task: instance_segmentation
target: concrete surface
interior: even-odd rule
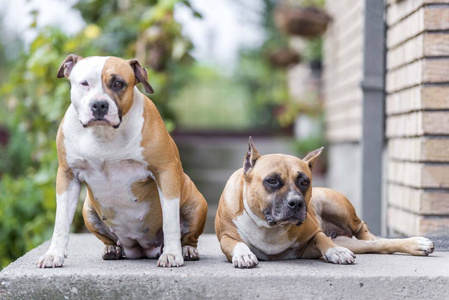
[[[386,299],[449,299],[449,252],[438,252],[428,257],[415,257],[407,255],[358,255],[355,265],[333,265],[320,260],[296,260],[269,262],[263,262],[255,269],[234,269],[221,252],[215,236],[207,234],[201,237],[199,248],[202,260],[195,262],[186,262],[184,267],[176,269],[164,269],[156,267],[156,260],[133,260],[105,261],[101,259],[102,243],[90,234],[72,234],[69,245],[69,256],[62,269],[36,269],[35,263],[39,256],[47,250],[49,243],[44,243],[4,269],[0,274],[0,299],[195,299]]]

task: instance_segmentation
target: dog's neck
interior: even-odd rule
[[[262,219],[255,214],[252,210],[248,204],[246,195],[246,184],[244,184],[243,189],[243,199],[244,211],[258,227],[262,227],[272,229],[280,226],[282,225],[271,226],[270,226],[266,220]],[[281,226],[285,228],[284,229],[288,231],[290,229],[291,225],[289,224],[287,225],[283,225]],[[278,230],[278,228],[275,229]]]

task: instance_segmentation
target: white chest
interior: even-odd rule
[[[284,252],[288,249],[294,246],[296,240],[289,238],[287,229],[283,227],[279,226],[268,227],[258,226],[245,210],[242,215],[238,216],[234,221],[239,234],[242,238],[255,253],[258,257],[262,258],[266,255],[276,255]],[[290,258],[289,256],[284,258]]]
[[[64,142],[67,163],[72,169],[79,180],[88,184],[97,202],[103,207],[118,207],[123,208],[132,207],[136,210],[135,196],[132,191],[132,184],[137,181],[145,180],[152,175],[142,154],[143,149],[141,145],[143,137],[141,132],[144,123],[143,112],[144,103],[140,93],[135,93],[133,105],[127,114],[123,117],[123,121],[119,128],[115,129],[107,126],[99,126],[92,128],[85,128],[80,124],[78,115],[74,107],[70,106],[66,114],[63,126]]]
[[[89,186],[94,194],[95,200],[99,202],[102,206],[109,207],[120,207],[135,206],[133,202],[137,202],[136,196],[132,193],[132,184],[137,181],[145,180],[152,175],[147,169],[145,165],[138,161],[131,159],[124,159],[126,160],[96,162],[88,161],[75,161],[73,165],[75,166],[75,172],[78,172],[78,178]]]

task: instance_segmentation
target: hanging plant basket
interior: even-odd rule
[[[139,60],[145,65],[158,72],[164,71],[170,56],[170,41],[171,43],[170,37],[164,32],[160,26],[156,25],[148,28],[138,39],[136,45],[136,55]]]
[[[301,58],[299,54],[294,51],[290,49],[279,49],[281,50],[274,51],[268,54],[268,57],[271,64],[275,67],[282,68],[286,68],[292,65],[297,64],[301,61]]]
[[[310,38],[321,35],[326,31],[328,23],[331,19],[329,15],[324,10],[314,7],[297,7],[285,5],[281,5],[276,8],[274,15],[275,24],[281,32],[290,35],[297,35]]]

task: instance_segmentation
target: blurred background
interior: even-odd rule
[[[55,177],[58,164],[55,141],[57,128],[70,102],[68,81],[55,78],[58,68],[68,54],[118,56],[128,59],[136,57],[149,70],[149,80],[156,93],[151,96],[178,146],[185,171],[210,203],[206,232],[213,233],[213,221],[219,198],[228,177],[242,165],[248,138],[251,134],[260,153],[285,153],[302,157],[310,151],[323,146],[327,147],[314,171],[314,186],[325,185],[344,192],[375,234],[412,235],[446,235],[449,227],[449,122],[449,83],[441,70],[433,71],[445,64],[425,65],[420,71],[444,75],[416,77],[416,63],[449,57],[449,50],[425,45],[438,45],[438,39],[421,39],[428,35],[442,39],[449,33],[444,24],[429,23],[432,31],[407,30],[407,19],[427,17],[420,10],[445,10],[445,5],[433,6],[412,1],[306,0],[110,0],[18,0],[14,1],[0,0],[0,218],[0,269],[29,250],[51,237],[55,214]],[[85,232],[81,212],[83,192],[73,226],[73,232]]]

